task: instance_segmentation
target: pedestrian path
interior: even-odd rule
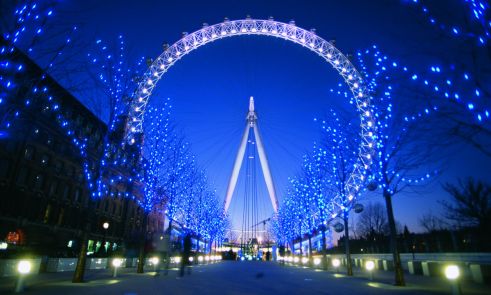
[[[117,278],[112,278],[110,270],[88,272],[87,283],[71,284],[71,273],[53,274],[42,274],[34,278],[29,278],[25,294],[99,294],[103,295],[114,294],[132,295],[149,294],[286,294],[450,294],[450,287],[444,279],[415,276],[407,276],[408,287],[396,287],[391,284],[392,280],[391,272],[377,272],[372,282],[364,272],[355,272],[355,277],[348,277],[340,273],[293,266],[282,266],[273,262],[239,262],[226,261],[214,264],[194,266],[190,275],[179,278],[177,269],[172,269],[166,277],[162,274],[155,276],[155,272],[148,272],[144,274],[136,274],[134,269],[125,269],[121,271]],[[463,285],[464,294],[488,294],[485,286],[467,283]],[[0,279],[0,294],[9,294],[13,289],[13,280]]]

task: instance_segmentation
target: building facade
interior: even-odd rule
[[[90,169],[96,169],[103,152],[103,139],[108,129],[105,123],[92,113],[71,94],[50,77],[45,75],[37,65],[22,54],[17,55],[25,66],[23,72],[15,75],[14,83],[17,84],[14,90],[1,98],[0,111],[2,115],[0,143],[0,242],[6,242],[9,250],[16,249],[29,249],[43,255],[60,256],[71,256],[76,253],[79,239],[85,229],[90,231],[89,253],[102,254],[121,247],[132,248],[142,239],[143,209],[133,200],[126,198],[127,190],[131,189],[136,198],[141,197],[142,184],[135,180],[128,186],[115,185],[110,187],[109,193],[96,200],[92,199],[86,183],[80,153],[64,129],[61,121],[52,110],[54,105],[49,103],[50,97],[57,100],[64,118],[72,123],[77,139],[87,138],[88,151],[91,165]],[[163,210],[156,209],[149,216],[146,226],[147,232],[154,233],[163,232],[164,218]],[[126,176],[128,166],[110,170],[111,175]],[[118,156],[124,156],[125,151],[118,145],[118,149],[114,154]],[[116,143],[124,130],[111,136]],[[104,222],[110,225],[106,230],[103,226]]]

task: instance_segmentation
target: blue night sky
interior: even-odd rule
[[[293,43],[275,38],[243,36],[218,41],[194,51],[172,67],[159,83],[150,103],[157,105],[164,99],[171,98],[175,122],[184,130],[201,165],[205,168],[220,197],[224,198],[227,183],[245,124],[249,96],[254,96],[262,135],[280,200],[286,190],[288,177],[298,173],[303,155],[319,137],[319,128],[313,118],[321,118],[331,108],[354,113],[355,109],[345,100],[329,92],[340,80],[332,68],[315,54]],[[315,28],[318,35],[327,40],[335,39],[337,47],[346,54],[377,44],[390,54],[405,57],[405,63],[411,63],[426,49],[441,46],[433,41],[432,29],[423,24],[415,11],[395,0],[296,1],[134,1],[108,0],[70,1],[64,0],[61,8],[71,15],[73,20],[81,23],[82,34],[88,39],[116,40],[118,34],[123,34],[129,49],[135,59],[140,56],[157,57],[161,52],[163,43],[173,43],[179,39],[182,32],[191,32],[200,29],[203,22],[211,24],[222,22],[224,17],[241,19],[248,15],[254,18],[265,19],[272,15],[278,21],[286,22],[295,19],[297,26],[307,29]],[[446,172],[428,186],[415,193],[404,193],[394,198],[395,216],[400,223],[407,224],[410,230],[420,230],[416,218],[429,211],[441,211],[437,201],[448,197],[440,188],[441,182],[454,181],[458,177],[477,176],[482,179],[491,179],[488,167],[490,161],[470,149],[459,151],[446,166]],[[237,186],[237,193],[232,201],[231,212],[235,228],[239,227],[241,216],[240,196],[244,186],[243,176]],[[260,207],[261,217],[268,218],[272,211],[263,181],[259,181],[259,193],[263,201]],[[382,202],[382,196],[370,196],[367,200]]]

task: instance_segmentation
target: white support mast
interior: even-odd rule
[[[242,165],[246,147],[248,135],[252,127],[257,145],[258,153],[266,184],[274,212],[276,213],[278,209],[278,205],[274,186],[269,165],[259,131],[257,124],[257,116],[254,107],[254,100],[252,96],[250,96],[249,111],[247,117],[247,123],[235,161],[227,189],[225,204],[225,211],[227,211],[230,205],[231,199],[236,186],[240,169]]]

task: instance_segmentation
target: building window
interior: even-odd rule
[[[17,177],[17,181],[16,181],[18,185],[26,185],[27,180],[29,172],[27,168],[28,167],[22,167]]]
[[[46,141],[46,145],[48,146],[52,146],[53,144],[53,138],[52,140],[51,136],[47,136]]]
[[[66,175],[67,177],[71,177],[73,176],[74,168],[67,166],[66,167]]]
[[[70,191],[70,187],[69,184],[66,184],[64,187],[62,197],[63,200],[67,199]]]
[[[52,207],[51,204],[48,204],[45,209],[43,221],[44,223],[48,223],[49,221],[50,216]]]
[[[87,123],[87,125],[85,127],[86,131],[85,129],[86,133],[90,134],[92,129],[92,125],[91,123]]]
[[[63,168],[63,162],[61,160],[57,160],[55,163],[55,172],[57,173],[61,173],[61,172]]]
[[[41,158],[40,164],[42,165],[40,166],[48,166],[49,164],[50,156],[46,154],[43,154]]]
[[[67,152],[67,148],[66,144],[60,143],[56,145],[58,148],[59,153],[62,154],[66,153]]]
[[[57,192],[58,182],[57,180],[53,180],[50,185],[49,191],[49,195],[51,196],[55,196]]]
[[[74,196],[74,202],[78,203],[79,202],[81,201],[81,190],[77,188],[75,191]]]
[[[82,182],[84,180],[84,176],[82,172],[78,172],[77,176],[77,180],[78,182]]]
[[[0,178],[6,178],[8,174],[9,166],[9,160],[7,159],[0,159]]]
[[[27,160],[32,160],[34,157],[35,151],[34,147],[30,146],[26,146],[24,153],[24,158]]]
[[[41,174],[37,174],[34,179],[34,183],[33,186],[35,190],[41,190],[43,186],[44,182],[44,176]]]
[[[78,128],[79,127],[82,125],[83,119],[82,115],[78,115],[76,120],[75,122]]]

